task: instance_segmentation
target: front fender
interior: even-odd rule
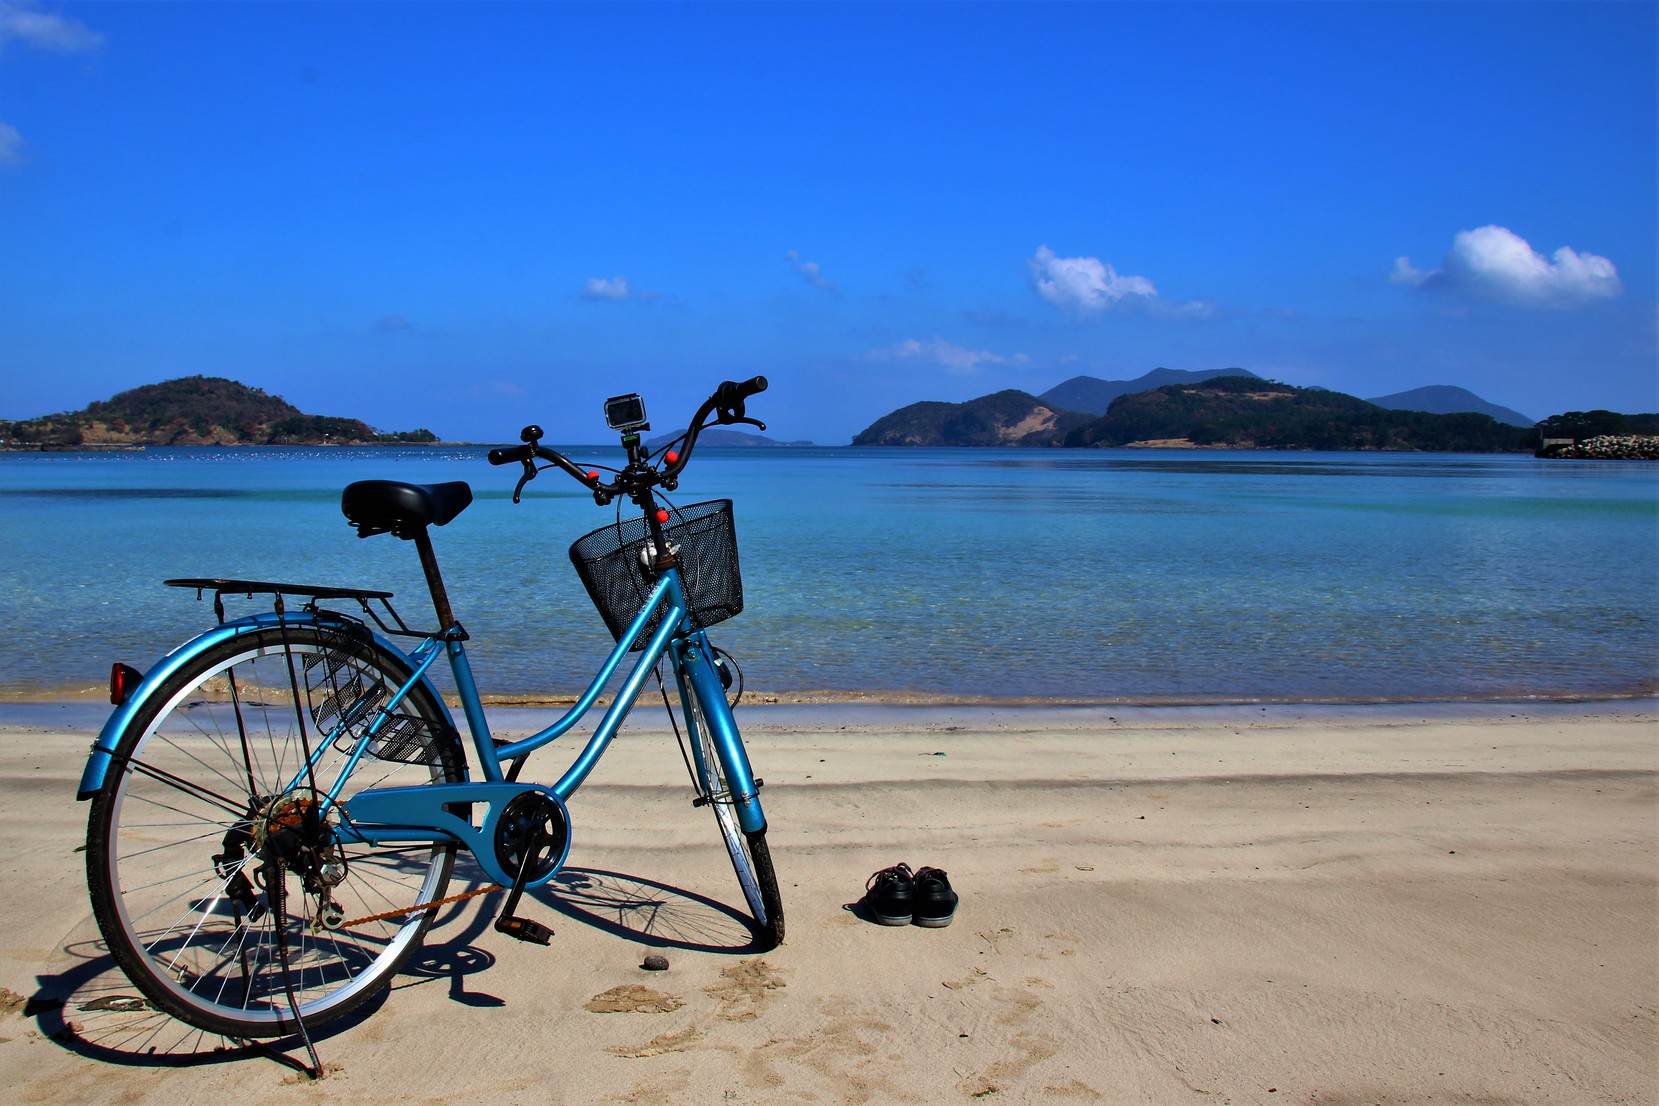
[[[93,797],[102,787],[119,740],[138,713],[166,682],[193,660],[218,644],[236,637],[280,626],[318,625],[341,621],[325,612],[274,613],[266,612],[223,623],[179,645],[152,666],[126,700],[113,711],[93,745],[79,785],[77,800],[85,801]],[[376,646],[396,657],[412,670],[417,666],[403,652],[371,627],[370,632]],[[447,715],[448,708],[427,679],[423,681]]]

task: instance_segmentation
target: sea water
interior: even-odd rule
[[[812,692],[1081,701],[1430,700],[1651,693],[1659,676],[1659,466],[1486,455],[1067,450],[725,449],[699,448],[674,500],[734,499],[746,610],[710,634],[737,658],[752,693]],[[47,695],[102,686],[112,660],[143,667],[215,618],[210,604],[159,583],[168,577],[219,576],[391,589],[411,625],[434,622],[412,546],[387,534],[361,541],[339,513],[339,489],[357,478],[470,482],[476,502],[433,538],[483,691],[503,695],[570,694],[581,690],[611,641],[566,558],[572,539],[617,517],[558,471],[544,473],[512,504],[517,467],[490,468],[481,446],[388,449],[153,449],[130,453],[0,454],[0,603],[5,617],[0,690]],[[619,464],[618,449],[572,449],[582,463]],[[269,604],[227,597],[230,617]]]

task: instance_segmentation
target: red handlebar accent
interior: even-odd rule
[[[670,450],[665,453],[664,457],[667,463],[671,465],[677,463],[679,458],[678,451]]]
[[[596,470],[591,470],[586,473],[586,477],[591,481],[599,481],[599,474]]]
[[[671,516],[669,511],[665,509],[659,509],[656,513],[656,520],[660,523],[666,524],[669,521]]]

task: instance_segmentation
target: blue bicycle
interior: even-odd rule
[[[772,948],[784,938],[784,919],[755,778],[731,710],[735,664],[707,640],[705,628],[742,610],[742,592],[730,501],[676,508],[665,504],[708,424],[750,423],[744,401],[767,386],[760,378],[721,384],[671,446],[652,454],[640,436],[649,426],[637,394],[606,401],[607,424],[620,433],[628,461],[607,480],[542,444],[540,427],[525,427],[518,446],[490,451],[491,464],[523,466],[513,502],[537,473],[556,466],[587,487],[601,506],[626,498],[642,510],[575,541],[570,556],[617,642],[576,704],[549,728],[517,742],[493,740],[465,650],[468,634],[451,610],[428,531],[453,521],[472,501],[467,483],[357,482],[343,491],[342,510],[361,537],[387,533],[414,543],[431,594],[437,630],[411,630],[392,606],[390,592],[215,578],[166,581],[212,595],[220,624],[168,653],[145,674],[117,664],[110,679],[114,711],[92,749],[78,797],[91,800],[86,861],[93,912],[115,961],[155,1006],[203,1030],[239,1038],[280,1036],[348,1014],[384,989],[418,948],[439,907],[487,890],[508,889],[495,928],[518,939],[547,943],[551,931],[516,912],[521,896],[559,873],[571,843],[566,802],[587,778],[651,677],[676,692],[695,804],[711,808],[739,879],[756,948]],[[571,767],[550,786],[518,781],[528,755],[569,731],[600,699],[631,653],[638,656]],[[440,657],[452,671],[471,740],[464,739],[429,676]],[[484,886],[451,897],[447,885],[462,848],[484,873]],[[270,596],[271,610],[227,620],[223,600],[244,594]]]

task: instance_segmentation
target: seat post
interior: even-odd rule
[[[440,632],[446,632],[454,628],[456,623],[430,540],[427,527],[421,526],[416,531],[412,539],[417,549],[439,622]]]

